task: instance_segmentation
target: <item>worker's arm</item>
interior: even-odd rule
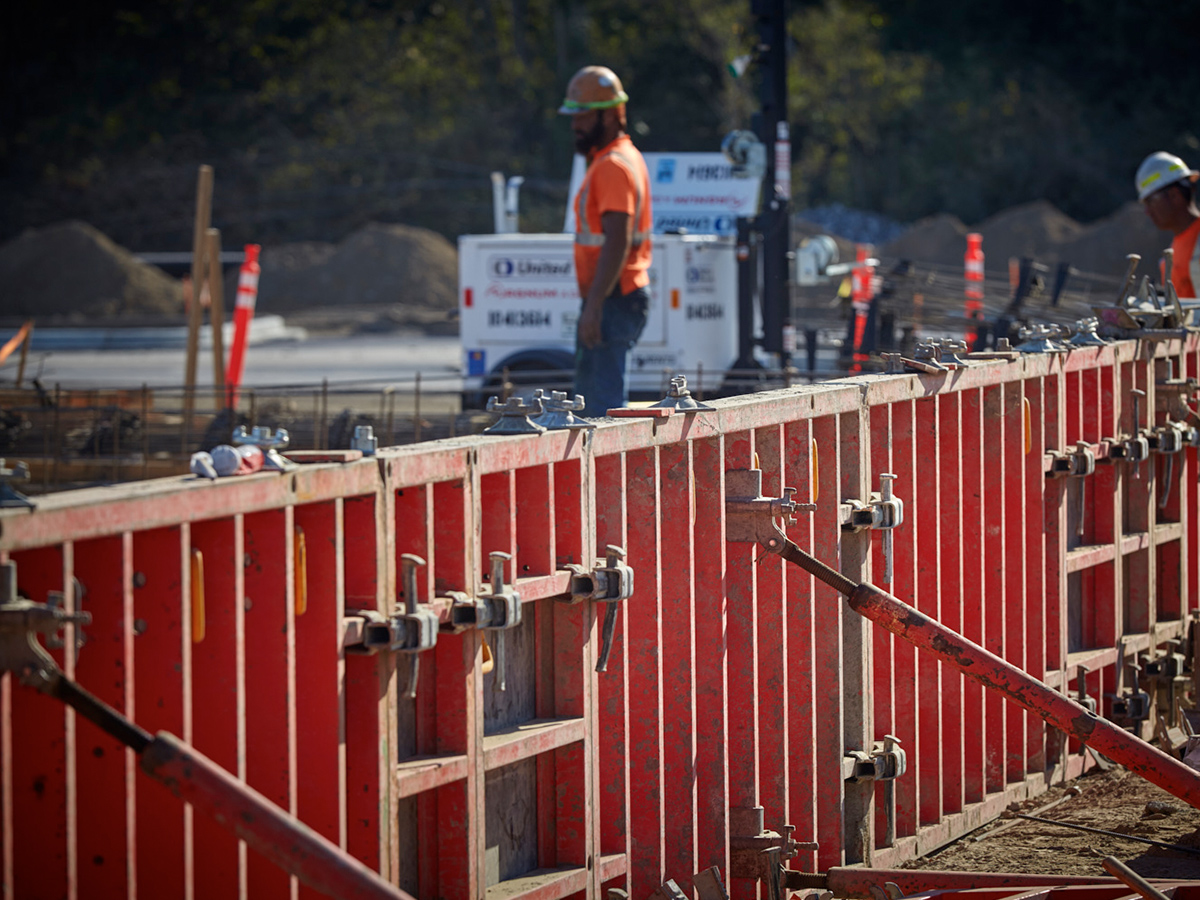
[[[632,245],[633,220],[629,214],[615,211],[601,214],[601,225],[605,240],[600,251],[596,272],[585,300],[578,326],[578,340],[588,348],[594,347],[602,341],[601,322],[604,302],[616,286]]]

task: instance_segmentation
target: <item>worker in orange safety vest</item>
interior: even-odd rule
[[[1147,214],[1157,228],[1173,233],[1173,261],[1171,280],[1181,298],[1197,298],[1196,286],[1200,284],[1200,214],[1195,201],[1195,186],[1200,173],[1191,169],[1177,156],[1160,151],[1149,155],[1138,168],[1135,178],[1138,200],[1142,203]]]
[[[608,408],[624,406],[627,400],[626,368],[629,350],[635,345],[647,322],[652,216],[649,175],[643,158],[626,132],[626,104],[628,97],[615,73],[601,65],[581,68],[570,81],[559,113],[571,116],[575,150],[587,158],[588,167],[574,202],[576,228],[574,259],[582,306],[576,333],[575,392],[585,398],[584,416],[602,416]]]

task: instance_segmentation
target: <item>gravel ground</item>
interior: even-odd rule
[[[1042,796],[1013,807],[1013,811],[1197,849],[1190,854],[1127,840],[1016,818],[1003,818],[914,863],[909,868],[972,872],[1008,872],[1046,874],[1107,876],[1101,865],[1102,857],[1112,854],[1143,876],[1154,878],[1200,879],[1200,810],[1193,809],[1170,794],[1119,767],[1106,773],[1089,774],[1065,786],[1055,787]],[[1043,812],[1037,810],[1056,800],[1061,801]]]

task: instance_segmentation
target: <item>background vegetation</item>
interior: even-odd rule
[[[713,150],[731,127],[746,127],[757,102],[755,78],[732,79],[724,63],[753,46],[749,0],[118,0],[80,6],[18,5],[0,37],[4,89],[0,117],[0,239],[62,218],[81,217],[135,250],[188,247],[195,166],[208,161],[218,170],[214,218],[231,246],[242,241],[335,240],[372,219],[423,225],[448,235],[491,229],[490,170],[525,175],[523,229],[559,229],[571,153],[568,127],[554,112],[570,73],[587,61],[610,64],[627,83],[634,137],[644,150]],[[797,207],[837,202],[907,221],[944,210],[971,222],[1016,203],[1044,197],[1083,221],[1106,214],[1132,197],[1132,172],[1144,153],[1164,147],[1200,163],[1193,111],[1200,70],[1191,64],[1200,4],[1181,4],[1168,17],[1132,0],[1013,0],[983,5],[944,0],[790,2],[790,112]]]

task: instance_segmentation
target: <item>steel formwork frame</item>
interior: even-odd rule
[[[871,376],[717,402],[715,411],[604,423],[598,429],[523,437],[453,439],[214,483],[184,478],[45,496],[34,511],[0,511],[0,559],[17,562],[20,592],[39,602],[60,591],[64,607],[93,615],[82,644],[70,626],[55,657],[67,674],[147,729],[171,731],[409,893],[422,897],[599,897],[612,885],[643,898],[664,881],[730,863],[731,808],[763,806],[767,828],[793,824],[797,838],[820,843],[787,863],[805,871],[862,863],[885,868],[930,851],[1089,765],[1081,746],[859,617],[834,590],[752,544],[726,541],[725,472],[760,467],[767,497],[793,486],[817,505],[787,529],[790,538],[855,581],[871,581],[1058,689],[1077,694],[1080,681],[1107,713],[1111,696],[1135,683],[1131,663],[1188,637],[1199,595],[1197,449],[1143,463],[1101,462],[1090,476],[1052,478],[1054,453],[1132,433],[1131,389],[1147,392],[1141,425],[1161,423],[1172,401],[1168,381],[1200,376],[1200,340],[1189,338],[979,362],[944,375]],[[0,820],[3,897],[271,897],[316,895],[138,773],[133,753],[70,710],[4,676],[0,683]],[[345,636],[358,611],[398,612],[400,554],[423,556],[417,597],[447,618],[451,592],[487,595],[491,552],[511,553],[504,576],[523,598],[523,624],[506,633],[506,690],[483,667],[496,633],[443,633],[422,658],[416,699],[405,698],[403,655],[347,653]],[[608,671],[596,674],[603,604],[571,601],[571,565],[590,567],[610,543],[625,547],[637,589],[620,604]],[[906,518],[894,535],[893,580],[885,584],[880,533],[843,530],[840,503],[868,497],[891,472]],[[909,770],[892,784],[848,781],[847,751],[868,750],[887,733],[902,739]],[[753,896],[753,881],[733,878],[732,895]]]

